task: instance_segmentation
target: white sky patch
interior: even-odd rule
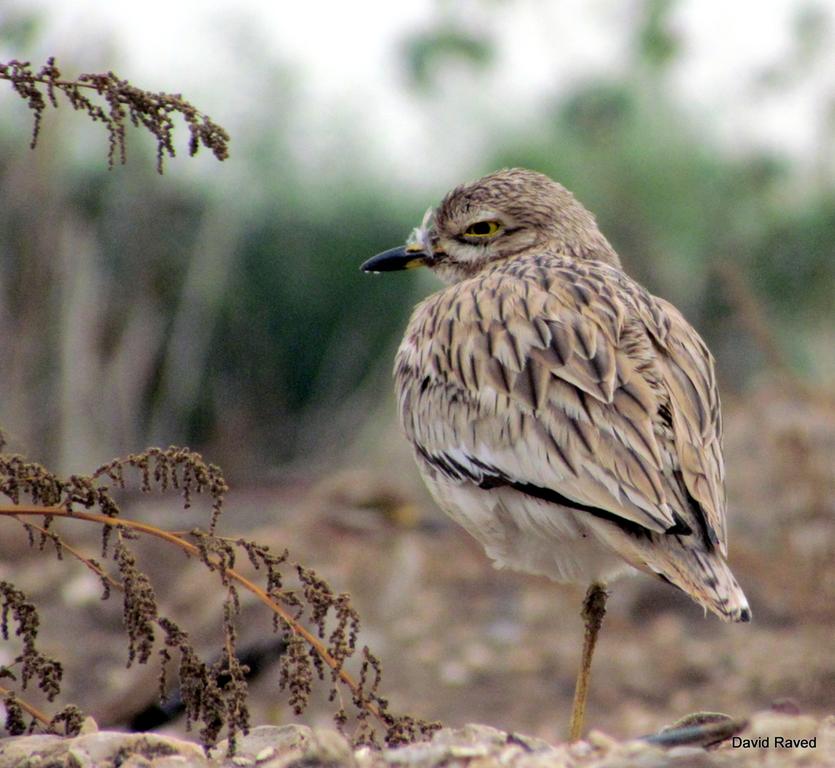
[[[143,88],[180,92],[232,131],[246,128],[252,84],[272,75],[262,71],[264,62],[276,61],[296,72],[302,107],[289,129],[295,149],[310,163],[335,162],[342,143],[334,130],[350,131],[378,167],[418,186],[443,187],[476,159],[487,136],[482,127],[491,116],[517,123],[536,118],[544,104],[579,81],[603,74],[617,75],[628,63],[630,16],[640,8],[638,0],[522,0],[436,4],[433,0],[368,1],[355,3],[246,0],[148,0],[141,3],[113,0],[6,0],[21,8],[42,9],[43,25],[33,60],[54,54],[67,72],[111,67]],[[766,146],[807,158],[820,149],[820,126],[835,86],[835,46],[831,37],[810,74],[781,89],[756,91],[752,86],[763,71],[785,60],[793,48],[792,23],[804,0],[734,0],[684,0],[673,18],[685,46],[673,76],[683,101],[731,147]],[[449,66],[435,94],[423,97],[407,90],[399,47],[407,36],[428,28],[439,19],[441,8],[450,24],[495,40],[498,54],[486,77],[473,77],[466,67]],[[817,5],[835,12],[835,0],[826,0]],[[278,96],[275,105],[276,123],[283,119]],[[8,59],[15,52],[0,51]]]
[[[785,0],[758,3],[754,0],[739,0],[731,5],[711,0],[703,3],[690,2],[682,4],[675,18],[685,35],[686,49],[679,65],[678,81],[695,109],[713,112],[724,140],[732,146],[743,147],[753,145],[769,146],[794,154],[808,153],[816,144],[823,109],[831,101],[835,84],[835,47],[830,29],[827,35],[829,42],[822,45],[819,58],[807,72],[782,88],[756,87],[762,76],[793,57],[797,48],[793,30],[797,15],[807,3]],[[835,2],[821,2],[819,7],[835,13]]]

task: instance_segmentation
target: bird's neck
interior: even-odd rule
[[[608,241],[598,229],[581,238],[574,239],[557,240],[550,244],[553,249],[580,261],[600,261],[620,269],[622,268],[619,256]]]

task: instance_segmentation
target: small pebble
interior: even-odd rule
[[[587,736],[586,741],[594,747],[608,752],[618,745],[618,741],[602,731],[596,730],[592,730]]]
[[[704,756],[705,752],[703,748],[694,746],[677,746],[666,751],[667,757],[671,759]]]
[[[266,747],[259,752],[255,756],[255,762],[263,762],[273,757],[276,753],[275,747]]]
[[[458,758],[469,758],[482,757],[488,754],[488,748],[485,746],[462,746],[454,745],[449,747],[448,753],[451,757]]]
[[[579,758],[585,758],[593,753],[595,748],[587,741],[579,741],[568,745],[568,751],[571,756]]]
[[[85,735],[95,733],[97,733],[99,729],[97,723],[93,717],[87,715],[84,719],[81,725],[78,735]]]

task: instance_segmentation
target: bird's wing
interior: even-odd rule
[[[654,305],[652,297],[618,271],[608,267],[568,265],[560,261],[492,271],[435,294],[416,309],[398,354],[395,370],[402,418],[407,434],[426,463],[449,478],[474,482],[485,488],[509,485],[532,495],[572,506],[627,526],[639,526],[657,532],[688,531],[690,515],[668,490],[679,455],[691,462],[698,443],[683,447],[665,435],[659,408],[667,399],[667,386],[687,389],[679,372],[689,377],[688,358],[678,347],[687,347],[688,338],[677,325],[672,337],[676,364],[659,370],[654,361],[671,325],[661,305]],[[692,479],[695,498],[701,499],[703,485],[682,458],[685,477]],[[672,431],[689,417],[672,407]]]
[[[678,467],[687,492],[701,513],[700,524],[705,527],[705,536],[713,544],[718,544],[722,553],[727,554],[725,514],[726,503],[722,446],[722,429],[720,405],[712,356],[701,338],[674,306],[661,299],[652,299],[667,319],[666,334],[661,341],[661,352],[655,360],[669,398],[674,447]]]

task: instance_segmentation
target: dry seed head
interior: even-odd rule
[[[51,56],[38,72],[32,70],[30,62],[14,60],[0,64],[0,79],[10,80],[13,90],[26,102],[34,117],[31,147],[36,148],[43,116],[47,106],[58,107],[57,93],[62,92],[74,110],[86,113],[92,121],[104,124],[108,134],[108,164],[111,169],[117,158],[123,165],[126,160],[126,121],[145,128],[155,137],[157,144],[157,170],[162,174],[164,157],[175,157],[172,115],[179,114],[186,122],[190,131],[189,154],[194,156],[201,145],[211,150],[219,161],[228,158],[229,137],[224,129],[183,99],[180,94],[154,93],[137,88],[127,81],[119,78],[112,72],[80,75],[75,81],[62,79],[54,60]],[[95,101],[90,92],[95,92],[102,101]]]

